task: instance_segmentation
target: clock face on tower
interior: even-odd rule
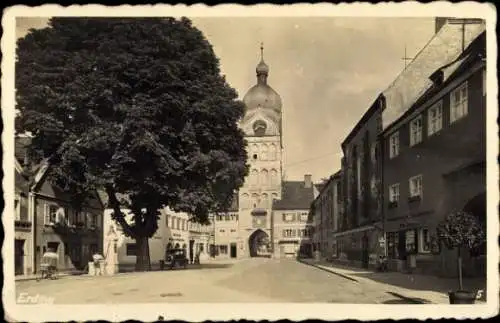
[[[253,127],[252,127],[256,136],[264,136],[266,132],[267,126],[265,121],[261,120],[258,120],[253,123]]]

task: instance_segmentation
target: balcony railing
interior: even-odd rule
[[[24,219],[22,220],[15,220],[15,227],[18,228],[30,228],[31,226],[31,221]]]
[[[421,196],[419,195],[415,195],[417,196],[412,196],[408,197],[408,203],[412,203],[421,201]]]

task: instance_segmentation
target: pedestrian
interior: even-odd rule
[[[102,260],[104,259],[103,256],[97,253],[96,253],[91,257],[93,258],[94,268],[95,268],[94,273],[95,276],[100,275],[102,275],[102,267],[101,269]]]

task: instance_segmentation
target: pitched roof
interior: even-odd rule
[[[446,23],[431,39],[408,66],[383,93],[386,103],[386,107],[383,113],[382,121],[384,129],[400,118],[416,101],[422,95],[431,87],[433,82],[428,78],[438,69],[457,60],[462,53],[462,24],[450,23]],[[465,24],[464,37],[464,48],[468,47],[470,43],[480,35],[485,29],[484,23]],[[447,76],[451,75],[449,70]]]
[[[31,138],[26,136],[17,136],[15,139],[15,156],[18,162],[22,165],[24,165],[26,156],[27,154],[27,148],[31,142]]]
[[[309,209],[312,201],[314,200],[314,189],[312,184],[310,187],[305,187],[304,181],[284,181],[282,184],[282,199],[273,201],[273,209],[278,210],[305,209]]]

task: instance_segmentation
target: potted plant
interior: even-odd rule
[[[482,245],[486,240],[486,236],[484,228],[475,216],[469,213],[460,211],[450,213],[446,216],[445,220],[438,225],[437,230],[438,239],[447,247],[451,250],[457,248],[458,275],[459,281],[459,290],[449,292],[450,304],[474,304],[477,292],[468,291],[463,289],[462,266],[462,258],[461,249],[467,249],[470,251]]]

